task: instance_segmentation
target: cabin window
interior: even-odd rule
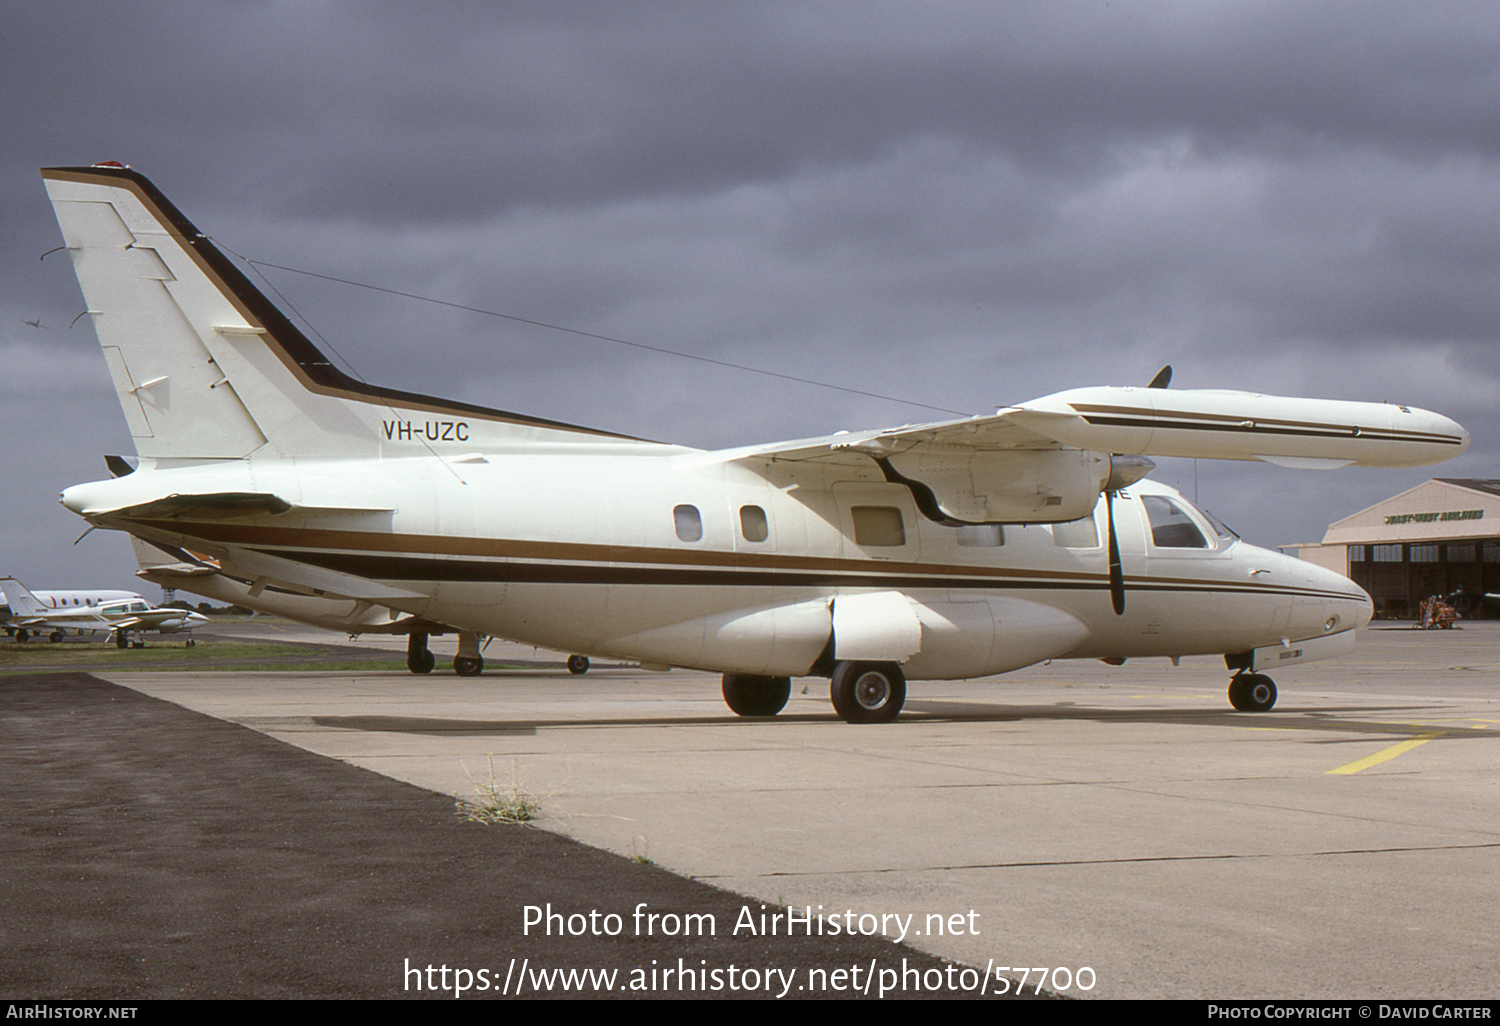
[[[674,508],[674,524],[677,537],[684,542],[696,542],[701,540],[703,533],[701,517],[697,507],[689,504],[681,504]]]
[[[1178,504],[1162,496],[1144,496],[1142,500],[1148,513],[1153,545],[1168,548],[1210,548],[1209,543],[1197,525]]]
[[[957,530],[957,542],[960,547],[998,547],[1004,545],[1004,535],[1002,525],[996,524],[961,525]]]
[[[1097,527],[1093,517],[1089,516],[1078,520],[1052,524],[1051,528],[1054,546],[1069,548],[1095,548],[1099,546]]]
[[[898,547],[906,544],[902,515],[898,508],[881,506],[855,506],[850,509],[857,544],[863,547]]]
[[[763,508],[756,505],[745,505],[740,508],[740,521],[742,534],[745,540],[758,543],[766,541],[769,533],[767,517]]]

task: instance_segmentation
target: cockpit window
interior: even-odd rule
[[[1148,515],[1153,545],[1162,548],[1211,548],[1210,544],[1196,523],[1182,507],[1172,500],[1162,496],[1149,495],[1141,497]]]
[[[1239,540],[1240,536],[1232,529],[1227,526],[1208,510],[1200,509],[1201,512],[1221,539],[1225,541]]]

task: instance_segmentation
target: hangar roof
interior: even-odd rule
[[[1416,541],[1459,541],[1469,539],[1500,537],[1500,479],[1433,479],[1331,524],[1321,544],[1382,544]]]

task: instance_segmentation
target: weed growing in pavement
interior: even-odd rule
[[[474,796],[468,798],[458,797],[455,803],[457,814],[466,821],[490,824],[495,823],[528,823],[538,818],[542,812],[540,800],[524,790],[521,786],[514,762],[510,773],[502,775],[510,778],[508,785],[496,779],[493,767],[493,756],[488,756],[488,781],[474,781]]]

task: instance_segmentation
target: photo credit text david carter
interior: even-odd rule
[[[701,958],[650,959],[649,964],[585,968],[545,966],[531,957],[500,957],[494,967],[433,966],[404,958],[402,969],[404,991],[511,996],[572,992],[698,993],[713,992],[761,993],[783,998],[794,993],[856,993],[879,997],[941,992],[996,996],[1017,993],[1092,991],[1097,981],[1092,967],[997,965],[995,958],[982,968],[948,963],[941,966],[917,964],[893,950],[891,956],[835,965],[797,967],[741,964],[713,965]],[[524,906],[521,911],[522,935],[529,938],[626,938],[797,937],[883,936],[898,943],[917,937],[979,937],[981,915],[975,910],[932,914],[832,912],[820,905],[797,908],[743,905],[731,922],[719,914],[661,911],[641,902],[628,912],[558,910],[549,904]]]

